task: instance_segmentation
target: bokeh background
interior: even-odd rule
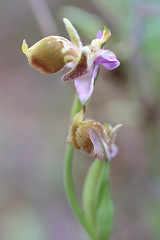
[[[86,116],[102,122],[108,122],[114,125],[122,122],[123,127],[119,132],[116,142],[119,148],[119,155],[112,160],[111,183],[112,196],[115,207],[115,221],[112,239],[119,240],[133,240],[138,239],[143,240],[160,239],[160,105],[160,0],[83,0],[79,1],[69,0],[1,0],[0,5],[0,240],[90,240],[87,235],[74,217],[66,199],[63,183],[63,160],[65,145],[68,129],[70,111],[75,91],[73,81],[65,84],[60,81],[62,72],[52,76],[46,76],[29,67],[27,60],[21,50],[21,44],[24,37],[27,41],[28,45],[32,45],[43,37],[49,35],[60,35],[68,38],[62,20],[63,16],[69,18],[77,29],[84,44],[90,43],[99,29],[103,30],[104,24],[111,30],[112,36],[105,47],[115,52],[121,63],[119,68],[110,72],[101,67],[100,74]],[[91,158],[78,151],[74,155],[73,170],[74,180],[77,194],[80,198],[83,182],[88,169],[92,162]]]

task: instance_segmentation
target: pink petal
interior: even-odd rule
[[[94,148],[94,150],[93,155],[103,161],[106,161],[111,159],[109,150],[108,146],[104,141],[100,134],[99,134],[95,128],[92,128],[89,132],[90,140],[92,141]]]
[[[94,68],[92,76],[91,75],[83,77],[84,78],[79,78],[75,79],[75,86],[77,90],[79,98],[82,104],[84,105],[91,95],[93,91],[94,87],[94,81],[97,75],[99,66],[98,65]]]
[[[84,76],[90,75],[91,73],[92,66],[90,66],[88,59],[89,53],[90,55],[90,51],[89,47],[86,46],[82,48],[81,55],[79,60],[72,70],[71,70],[66,74],[62,77],[62,81],[74,80],[75,79],[80,78]]]
[[[86,76],[88,77],[74,79],[76,80],[74,81],[76,89],[78,93],[79,98],[83,106],[88,99],[92,93],[94,88],[93,84],[91,82],[91,76]]]
[[[106,50],[101,49],[100,51],[99,49],[99,56],[94,62],[94,64],[102,64],[106,69],[111,70],[115,69],[116,68],[120,65],[120,63],[117,59],[115,55],[112,51]]]
[[[94,81],[96,78],[98,73],[99,67],[100,66],[96,65],[93,71],[92,77],[93,79],[93,83],[94,85]],[[92,83],[92,80],[91,81]]]
[[[97,39],[101,39],[103,34],[102,31],[98,31],[96,38]]]
[[[114,144],[111,145],[110,154],[111,158],[115,157],[118,153],[118,147]]]

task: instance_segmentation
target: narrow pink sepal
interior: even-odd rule
[[[95,128],[92,128],[91,130],[90,128],[89,135],[94,147],[94,152],[92,153],[93,155],[94,156],[98,158],[103,161],[111,160],[110,154],[108,146],[104,141],[102,137],[97,131]]]
[[[98,31],[97,36],[96,34],[96,39],[101,39],[103,35],[103,32],[102,31]]]
[[[110,154],[111,158],[113,158],[117,155],[119,150],[118,151],[118,147],[114,144],[111,145]]]

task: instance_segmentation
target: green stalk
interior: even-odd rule
[[[73,147],[67,144],[66,149],[64,161],[64,179],[65,187],[69,202],[74,213],[86,231],[89,235],[90,235],[91,239],[95,239],[94,235],[93,230],[89,224],[83,211],[77,199],[74,189],[73,181],[72,176],[72,165],[73,151],[74,151]],[[77,113],[81,110],[82,106],[78,97],[77,93],[76,93],[71,112],[71,118],[72,120],[76,113]]]

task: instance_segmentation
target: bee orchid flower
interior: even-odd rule
[[[70,37],[70,41],[60,36],[50,36],[46,37],[39,41],[29,48],[25,40],[23,41],[22,48],[23,53],[27,56],[30,65],[40,71],[47,74],[52,74],[58,72],[65,67],[70,67],[72,68],[69,72],[62,76],[62,81],[65,82],[70,80],[74,80],[75,85],[80,101],[84,105],[93,92],[94,86],[94,81],[96,77],[98,72],[99,66],[101,63],[107,70],[112,70],[118,67],[120,63],[117,59],[114,53],[109,50],[104,50],[103,46],[110,37],[112,33],[105,26],[102,34],[101,30],[97,36],[97,38],[91,41],[91,44],[84,46],[82,44],[79,36],[76,30],[68,19],[64,18],[63,20],[68,33]]]
[[[83,111],[82,109],[80,112],[76,114],[71,125],[71,127],[69,135],[67,138],[67,143],[71,145],[77,149],[89,154],[90,156],[99,158],[100,160],[105,161],[109,161],[118,154],[118,149],[115,143],[117,132],[121,127],[123,125],[119,124],[112,128],[111,125],[104,123],[103,125],[100,123],[96,121],[92,120],[84,120],[84,116]]]

